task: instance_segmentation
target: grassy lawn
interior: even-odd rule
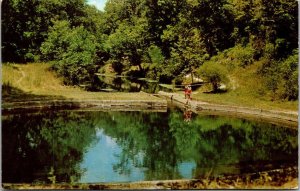
[[[245,93],[236,91],[232,91],[227,93],[218,93],[216,94],[204,93],[200,91],[197,91],[192,94],[193,99],[199,100],[211,103],[215,103],[227,105],[238,106],[252,107],[257,108],[266,109],[283,110],[287,110],[298,111],[298,101],[274,101],[259,99]]]
[[[56,76],[54,72],[49,70],[51,64],[41,63],[32,63],[28,64],[2,64],[2,81],[3,85],[2,96],[3,100],[10,100],[15,101],[41,99],[65,99],[88,100],[158,100],[158,98],[142,92],[138,93],[109,92],[88,92],[83,90],[78,87],[75,87],[63,85],[62,80]],[[259,79],[254,78],[249,72],[241,76],[242,72],[237,72],[234,77],[236,80],[236,88],[225,93],[218,93],[214,94],[210,93],[203,93],[206,92],[202,89],[193,92],[192,99],[215,103],[229,105],[251,107],[266,109],[271,109],[293,111],[298,111],[298,101],[277,101],[279,100],[272,101],[266,97],[259,97],[253,90],[260,84]],[[183,92],[179,92],[178,93],[183,94]]]
[[[258,65],[253,64],[246,68],[239,68],[231,72],[230,79],[230,84],[231,86],[229,91],[224,93],[204,93],[206,89],[200,89],[194,93],[193,98],[203,101],[222,104],[239,106],[252,107],[264,109],[287,110],[298,111],[298,101],[289,101],[285,100],[273,99],[273,95],[265,90],[263,84],[264,83],[260,76],[256,74]]]
[[[16,101],[38,99],[65,99],[88,100],[158,100],[160,99],[150,95],[142,92],[140,93],[124,93],[93,92],[88,92],[83,90],[78,87],[67,86],[63,85],[62,80],[56,76],[54,72],[49,70],[51,64],[41,63],[31,63],[27,64],[3,64],[2,67],[2,98],[5,100],[12,100]]]

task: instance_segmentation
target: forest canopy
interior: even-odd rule
[[[271,94],[274,99],[283,99],[294,100],[298,99],[298,2],[293,0],[176,0],[108,0],[104,11],[97,10],[94,6],[89,6],[85,0],[2,0],[2,61],[22,63],[31,62],[52,62],[55,70],[65,79],[65,84],[78,85],[92,78],[93,74],[106,65],[112,66],[114,73],[140,77],[147,77],[166,83],[176,82],[180,83],[186,74],[206,75],[214,69],[223,68],[215,74],[227,77],[226,83],[230,83],[230,72],[234,69],[245,69],[255,65],[255,75],[262,79],[263,87],[259,92],[263,94]]]

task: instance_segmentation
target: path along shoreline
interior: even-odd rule
[[[90,110],[113,111],[142,111],[163,112],[167,112],[167,100],[159,100],[41,100],[37,101],[15,102],[2,103],[2,113],[5,114],[16,113],[24,111],[24,109],[28,111],[34,111],[49,110],[58,109],[56,110],[65,109],[71,109]]]
[[[291,112],[284,111],[272,110],[268,110],[256,108],[245,107],[225,105],[205,102],[196,100],[189,100],[188,103],[190,106],[192,111],[198,114],[199,114],[207,112],[217,112],[229,115],[239,115],[252,117],[256,117],[273,120],[277,120],[284,121],[292,123],[296,125],[298,124],[298,112],[294,111],[296,112],[290,111]],[[176,93],[169,93],[161,91],[157,93],[161,97],[167,98],[167,100],[174,102],[179,106],[183,106],[187,103],[187,99],[185,99],[183,95]]]
[[[58,109],[76,109],[93,110],[126,111],[142,111],[163,112],[167,112],[168,102],[172,101],[172,102],[183,108],[187,101],[182,94],[174,93],[169,93],[161,91],[156,95],[162,99],[136,100],[79,100],[75,99],[47,100],[15,101],[2,101],[2,114],[8,114],[17,112],[21,112],[25,109],[28,111],[34,111]],[[203,114],[206,112],[211,113],[240,116],[245,116],[285,122],[293,124],[294,126],[298,126],[298,112],[294,111],[288,111],[268,110],[256,108],[234,106],[211,103],[195,100],[189,100],[189,104],[193,112],[199,114]]]

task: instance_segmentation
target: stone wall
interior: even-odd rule
[[[231,113],[255,116],[267,118],[271,118],[290,121],[294,122],[298,122],[298,112],[292,112],[272,110],[267,110],[255,108],[246,107],[234,106],[227,105],[215,104],[199,101],[195,101],[193,100],[194,101],[189,101],[191,108],[194,112],[198,113],[202,111],[214,111]],[[186,104],[187,100],[182,96],[179,95],[175,93],[159,92],[159,96],[164,97],[169,101],[177,102],[183,105]]]
[[[84,109],[99,110],[122,111],[167,111],[167,100],[144,101],[138,100],[140,101],[130,100],[92,100],[77,101],[62,100],[53,100],[49,101],[36,101],[18,102],[2,103],[2,114],[17,112],[26,110],[27,111],[38,111],[42,110],[63,109]]]
[[[175,190],[206,189],[298,189],[298,167],[292,167],[284,169],[279,169],[261,172],[243,174],[241,175],[231,175],[216,177],[199,177],[199,179],[166,180],[149,181],[145,181],[122,183],[92,183],[94,184],[79,183],[67,184],[69,183],[59,184],[19,184],[5,183],[2,185],[4,189],[15,190],[24,189],[28,190],[39,189],[54,189],[52,190],[61,189],[66,189],[73,190],[71,189],[82,190],[108,190],[115,189],[119,190],[130,189],[130,190],[137,189],[170,189]]]

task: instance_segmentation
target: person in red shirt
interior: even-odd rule
[[[188,86],[186,85],[184,89],[185,100],[188,96]]]
[[[192,89],[190,85],[189,85],[187,89],[187,93],[188,99],[190,99],[191,101],[192,97],[191,99]]]

